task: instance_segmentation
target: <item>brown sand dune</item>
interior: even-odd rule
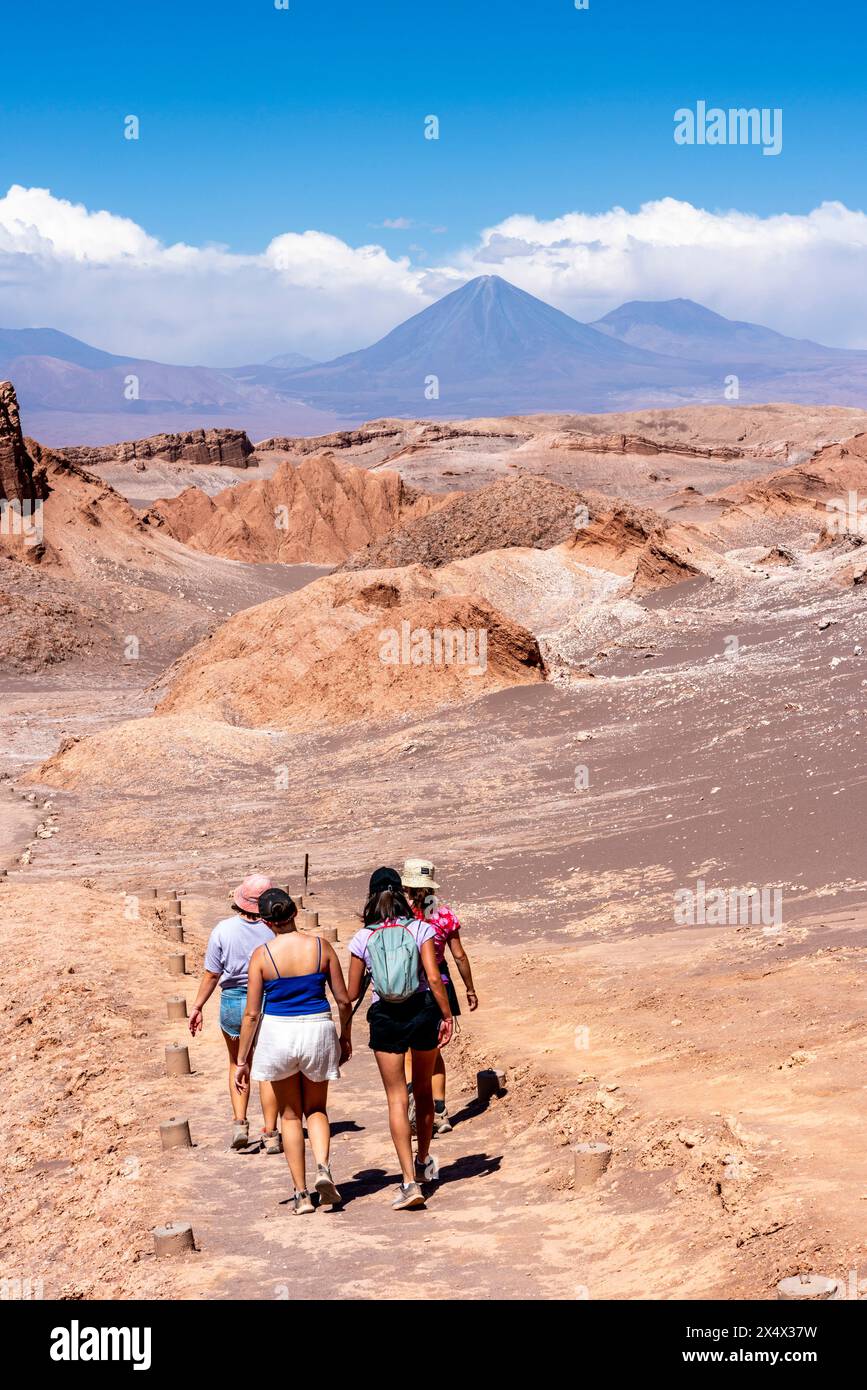
[[[40,768],[38,781],[62,790],[93,789],[109,790],[129,803],[125,814],[132,816],[139,798],[164,795],[168,787],[178,794],[202,788],[205,768],[209,789],[232,780],[240,782],[274,754],[274,736],[263,730],[229,728],[225,723],[204,719],[187,712],[182,717],[170,715],[124,721],[85,738],[75,736],[64,739],[54,754]]]
[[[238,724],[292,727],[392,716],[405,710],[426,710],[507,686],[544,678],[542,661],[533,636],[487,603],[456,594],[441,595],[434,575],[420,565],[398,569],[337,574],[320,579],[303,590],[239,614],[189,651],[166,676],[171,688],[158,707],[159,714],[185,712]],[[448,660],[446,651],[407,661],[407,651],[399,649],[393,662],[382,634],[393,631],[404,644],[416,629],[433,633],[435,629],[487,634],[486,670],[475,674],[477,649],[467,649],[468,661]]]
[[[398,522],[424,514],[438,502],[407,487],[396,472],[372,473],[365,469],[346,466],[323,454],[305,458],[297,467],[287,462],[279,466],[271,478],[228,488],[211,497],[193,487],[176,497],[156,502],[149,516],[167,533],[196,550],[250,562],[265,561],[326,563],[340,561],[353,551],[384,534]]]
[[[325,576],[295,594],[278,598],[231,618],[185,654],[164,676],[170,690],[159,706],[160,712],[194,711],[215,718],[252,725],[268,723],[274,710],[282,707],[283,695],[274,688],[293,684],[322,657],[334,653],[351,636],[369,622],[406,602],[434,597],[436,592],[430,576],[420,565],[401,570]]]
[[[423,715],[448,705],[461,705],[498,690],[541,682],[546,671],[535,637],[485,603],[461,596],[399,606],[347,639],[337,652],[314,663],[292,689],[285,691],[285,716],[278,720],[287,727],[337,726],[365,721],[384,721],[398,714]],[[385,661],[384,653],[401,659]]]
[[[440,593],[463,594],[482,599],[516,622],[527,628],[537,636],[556,629],[571,618],[578,609],[611,591],[610,577],[594,571],[573,559],[566,544],[542,550],[526,547],[491,550],[454,561],[435,570],[434,577]]]

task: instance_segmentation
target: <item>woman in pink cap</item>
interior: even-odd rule
[[[204,1006],[219,983],[221,990],[220,1024],[229,1054],[229,1091],[234,1119],[234,1127],[231,1148],[242,1149],[249,1143],[249,1126],[247,1118],[249,1091],[239,1092],[235,1085],[235,1079],[241,1024],[245,1009],[250,956],[260,946],[274,940],[274,934],[260,918],[258,899],[274,887],[270,877],[260,874],[247,876],[235,891],[232,903],[234,915],[219,922],[211,933],[205,954],[204,971],[189,1020],[190,1033],[195,1036],[202,1027]],[[263,1081],[260,1085],[260,1100],[264,1119],[263,1142],[266,1152],[279,1154],[281,1150],[280,1136],[277,1130],[277,1101],[271,1084]]]

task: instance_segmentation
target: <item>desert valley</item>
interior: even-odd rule
[[[428,1296],[486,1298],[771,1298],[779,1279],[808,1270],[857,1293],[867,1275],[860,1135],[865,1124],[863,972],[867,932],[863,729],[867,673],[867,529],[857,503],[867,485],[867,411],[831,404],[685,404],[622,413],[383,417],[341,429],[251,439],[241,428],[192,429],[114,444],[31,439],[11,382],[0,383],[0,648],[4,697],[0,835],[11,1119],[4,1161],[3,1269],[44,1281],[46,1297],[290,1297]],[[433,854],[471,953],[482,1003],[448,1051],[455,1131],[436,1140],[444,1182],[424,1222],[413,1223],[397,1263],[386,1258],[393,1225],[382,1195],[393,1162],[361,1019],[345,1080],[334,1087],[335,1161],[348,1206],[310,1227],[285,1220],[283,1160],[226,1153],[222,1045],[214,1012],[191,1047],[192,1076],[164,1076],[163,1047],[183,1040],[184,1025],[166,1021],[165,995],[193,992],[207,935],[243,874],[260,869],[298,893],[309,855],[308,898],[345,953],[371,868],[419,851]],[[484,633],[484,661],[469,662],[383,658],[384,633]],[[778,892],[779,915],[677,918],[684,893]],[[155,1261],[150,1229],[169,1220],[192,1221],[199,1250],[185,1262]],[[604,1141],[612,1162],[592,1188],[574,1187],[571,1144]],[[183,899],[187,976],[170,976],[169,890]],[[161,1152],[158,1125],[170,1114],[190,1116],[193,1149]],[[475,1072],[489,1066],[505,1071],[505,1089],[484,1108],[475,1101]]]

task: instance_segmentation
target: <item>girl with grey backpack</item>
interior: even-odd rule
[[[435,1115],[431,1081],[439,1047],[445,1046],[452,1036],[453,1020],[447,993],[437,966],[433,927],[424,920],[416,920],[405,896],[399,873],[390,868],[379,868],[371,876],[362,927],[350,943],[349,998],[360,1003],[369,982],[372,987],[372,1002],[367,1014],[370,1040],[387,1096],[390,1131],[402,1173],[401,1188],[392,1205],[397,1211],[425,1206],[421,1183],[438,1180],[438,1161],[429,1153]],[[407,1051],[412,1053],[413,1090],[416,1104],[417,1155],[413,1158],[404,1061]]]

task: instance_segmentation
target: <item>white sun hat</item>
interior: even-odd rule
[[[410,858],[405,861],[401,875],[402,883],[405,888],[429,888],[435,891],[439,886],[435,880],[435,868],[430,859],[422,858]]]

